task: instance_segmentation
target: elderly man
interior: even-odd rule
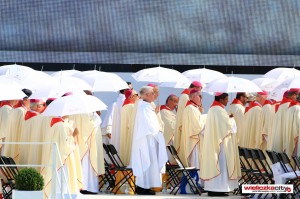
[[[163,136],[159,129],[160,127],[155,111],[151,105],[154,100],[154,96],[153,87],[146,86],[141,88],[140,93],[143,100],[139,100],[137,104],[137,110],[135,119],[133,136],[131,158],[131,163],[134,176],[136,176],[136,193],[143,195],[153,195],[156,193],[149,188],[156,187],[161,187],[161,171],[167,161],[167,154],[166,150],[165,143]]]
[[[256,101],[252,102],[249,107],[248,111],[245,114],[245,122],[244,127],[245,135],[247,136],[240,138],[244,141],[242,143],[241,141],[241,146],[245,147],[254,148],[259,148],[261,149],[263,144],[265,144],[266,140],[264,135],[263,134],[264,115],[263,114],[262,107],[264,104],[268,95],[269,94],[265,91],[261,92],[258,92],[256,96]]]
[[[44,109],[44,103],[42,100],[38,99],[30,99],[30,110],[27,111],[25,115],[25,119],[21,136],[20,137],[20,141],[23,142],[40,142],[42,138],[42,130],[41,126],[42,118],[43,118],[40,114]],[[40,151],[41,146],[39,145],[20,145],[20,159],[19,159],[21,164],[40,164],[41,162],[41,149]],[[39,171],[39,168],[35,168],[38,169]]]
[[[295,156],[299,156],[299,151],[300,151],[298,139],[300,130],[300,99],[298,94],[297,101],[291,102],[288,108],[286,118],[286,130],[284,134],[283,135],[285,142],[286,143],[283,143],[285,153],[290,157]]]
[[[183,111],[186,106],[186,104],[189,100],[189,94],[191,90],[195,89],[199,91],[203,90],[202,89],[202,85],[201,83],[197,81],[193,81],[189,87],[182,92],[179,98],[176,120],[176,125],[174,137],[174,146],[176,149],[177,151],[180,147],[180,143],[182,130],[182,122],[183,116],[182,118]]]
[[[118,97],[114,105],[112,118],[111,135],[111,145],[112,143],[115,147],[117,151],[120,151],[120,137],[121,119],[121,109],[125,99],[125,94],[124,96],[125,91],[132,87],[131,84],[131,82],[127,82],[129,88],[120,90],[119,93]]]
[[[169,95],[166,101],[166,104],[161,106],[160,108],[161,118],[165,125],[164,128],[164,137],[167,145],[173,144],[174,135],[176,122],[176,115],[173,111],[177,108],[179,98],[175,95],[171,94],[172,95]]]
[[[201,114],[203,112],[202,101],[202,97],[199,90],[194,89],[190,91],[189,97],[189,101],[187,103],[182,115],[183,120],[182,121],[182,131],[180,143],[180,147],[178,153],[179,156],[183,163],[187,167],[193,167],[200,168],[199,160],[201,159],[203,135],[202,136],[201,132],[204,128],[206,118]]]
[[[121,123],[120,144],[120,157],[123,162],[126,166],[130,164],[130,159],[132,143],[134,116],[133,118],[134,113],[135,103],[139,98],[139,97],[136,91],[131,89],[126,91],[125,92],[125,96],[126,98],[121,109]]]
[[[6,130],[8,119],[10,113],[13,109],[13,108],[18,102],[18,100],[6,100],[8,101],[4,101],[1,103],[0,112],[0,139],[2,142],[5,141],[6,134]],[[1,147],[3,146],[1,145],[0,145]]]
[[[20,136],[22,133],[24,118],[26,113],[30,108],[30,102],[28,98],[33,93],[28,89],[24,89],[22,90],[26,95],[26,97],[19,101],[18,107],[15,107],[10,113],[8,118],[6,128],[7,126],[6,133],[6,137],[5,141],[8,142],[19,142],[20,140]],[[19,155],[20,151],[19,149],[19,145],[5,145],[3,149],[3,155],[8,157],[12,157],[16,163],[19,163]]]
[[[209,196],[227,196],[227,193],[233,190],[238,187],[238,180],[241,175],[238,151],[236,146],[236,141],[232,139],[232,134],[235,133],[233,126],[234,126],[234,119],[229,116],[225,109],[228,102],[228,93],[216,93],[215,100],[208,111],[207,118],[205,126],[205,130],[202,150],[202,155],[200,173],[201,178],[205,181],[205,190],[207,190]]]
[[[285,134],[286,126],[286,114],[289,106],[291,102],[296,101],[299,91],[300,90],[296,88],[292,88],[287,92],[287,96],[283,98],[280,104],[276,113],[275,114],[273,126],[272,131],[272,137],[271,141],[272,141],[271,149],[277,152],[281,152],[284,150],[285,140],[283,137],[284,132]]]

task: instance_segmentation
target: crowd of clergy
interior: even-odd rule
[[[276,102],[268,98],[268,93],[264,91],[255,94],[254,98],[247,93],[237,93],[235,98],[226,109],[228,102],[228,93],[215,93],[214,99],[206,115],[202,103],[202,86],[200,82],[195,81],[178,96],[170,94],[163,105],[156,105],[155,102],[159,95],[159,89],[157,85],[149,84],[143,87],[137,92],[129,85],[130,89],[121,90],[116,100],[109,108],[105,118],[101,121],[100,112],[56,117],[43,116],[43,112],[54,99],[49,99],[45,102],[38,99],[27,99],[31,94],[30,90],[22,89],[27,96],[22,100],[10,100],[1,102],[0,115],[0,135],[1,141],[10,142],[57,142],[63,164],[57,161],[57,171],[66,173],[68,185],[71,193],[98,193],[99,176],[104,174],[104,155],[102,143],[113,144],[120,155],[122,162],[133,170],[137,194],[148,195],[156,194],[150,188],[162,186],[161,174],[167,161],[174,161],[166,149],[166,145],[173,145],[177,151],[181,160],[186,167],[195,167],[200,169],[201,186],[211,195],[224,195],[238,187],[238,181],[241,176],[238,147],[268,149],[280,152],[284,151],[290,156],[299,154],[298,139],[300,120],[300,105],[297,101],[298,99],[299,89],[291,89],[285,92],[281,102]],[[34,167],[44,176],[45,184],[44,192],[46,197],[50,197],[52,175],[51,168],[46,166],[52,164],[52,144],[39,145],[35,144],[6,144],[1,146],[1,155],[12,157],[17,164],[32,165],[45,165],[41,167]],[[84,91],[91,96],[91,91]],[[69,95],[73,93],[65,93]]]

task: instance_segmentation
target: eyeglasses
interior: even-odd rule
[[[242,96],[248,99],[248,96],[244,96],[244,95]]]
[[[137,96],[136,97],[139,95],[138,94],[134,94],[133,97]]]

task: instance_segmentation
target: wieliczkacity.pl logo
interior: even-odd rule
[[[274,185],[263,185],[250,184],[246,185],[242,185],[242,193],[293,193],[293,185],[280,184]]]

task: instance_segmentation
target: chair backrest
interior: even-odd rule
[[[293,170],[293,165],[292,167],[291,162],[289,158],[286,153],[282,152],[283,153],[277,153],[278,157],[282,163],[283,164],[281,164],[285,172],[290,172],[290,169],[294,172],[296,176],[298,176],[294,169]]]
[[[267,150],[266,151],[266,152],[268,156],[272,163],[272,164],[276,164],[276,163],[280,162],[280,161],[278,157],[276,152],[275,151]]]
[[[180,159],[176,150],[174,146],[172,145],[168,145],[167,147],[169,150],[172,156],[173,157],[180,168],[185,168],[185,167]]]
[[[5,166],[7,164],[10,164],[9,159],[7,157],[3,156],[1,156],[0,159],[0,164],[4,165],[3,167],[2,165],[0,168],[1,172],[4,174],[8,181],[14,180],[14,176],[15,176],[14,172],[10,169],[10,167]]]
[[[118,153],[118,152],[114,146],[115,145],[110,144],[108,145],[107,145],[109,150],[111,154],[113,159],[115,160],[116,166],[122,167],[126,167],[125,166],[120,157]]]

